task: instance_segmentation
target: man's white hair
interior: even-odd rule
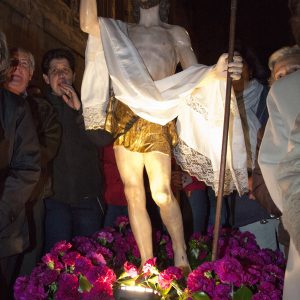
[[[280,48],[273,53],[271,55],[269,58],[268,65],[270,70],[273,71],[274,69],[275,64],[279,61],[285,58],[290,57],[299,56],[299,61],[300,59],[300,48],[298,45],[294,45],[296,46],[288,47],[288,46]]]

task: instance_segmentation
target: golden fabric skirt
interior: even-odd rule
[[[139,117],[134,123],[130,129],[116,139],[113,146],[123,146],[131,151],[144,153],[156,151],[171,155],[171,149],[178,143],[178,138],[176,130],[175,121],[172,121],[163,126],[155,123],[150,122]],[[129,107],[118,100],[114,111],[114,115],[116,127],[113,131],[115,136],[123,132],[125,127],[132,119],[135,115]]]

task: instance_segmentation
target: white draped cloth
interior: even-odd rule
[[[203,158],[199,163],[200,168],[195,174],[194,166],[189,165],[193,170],[186,169],[185,159],[175,153],[176,159],[183,169],[216,188],[218,186],[224,111],[225,91],[226,81],[214,78],[212,67],[201,65],[194,65],[183,71],[158,81],[153,81],[137,50],[128,37],[126,24],[112,19],[100,18],[101,30],[101,37],[89,36],[86,51],[86,63],[81,92],[83,111],[86,129],[94,129],[103,128],[105,120],[109,89],[109,77],[116,98],[129,106],[132,111],[142,118],[154,123],[164,125],[177,117],[177,125],[180,142],[184,143],[187,148],[200,154]],[[227,193],[236,188],[241,193],[247,191],[246,153],[241,123],[235,99],[232,97],[232,105],[226,173]],[[190,155],[187,151],[186,158]]]
[[[267,103],[269,114],[269,118],[260,148],[258,160],[266,185],[275,204],[282,212],[283,223],[291,238],[283,292],[283,300],[294,300],[299,299],[300,291],[299,279],[300,274],[300,188],[300,130],[300,70],[284,77],[273,84],[267,98]]]

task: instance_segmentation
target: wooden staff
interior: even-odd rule
[[[221,217],[222,201],[223,197],[224,185],[225,174],[226,162],[227,149],[230,114],[231,89],[232,85],[232,79],[229,72],[227,70],[227,81],[226,92],[225,105],[224,120],[223,129],[222,148],[221,155],[220,170],[218,191],[217,200],[215,221],[213,241],[212,256],[212,261],[215,261],[217,259],[218,251],[218,245]],[[237,5],[237,0],[231,0],[230,30],[229,35],[229,44],[228,59],[228,63],[233,61],[234,50],[235,32],[236,15]]]

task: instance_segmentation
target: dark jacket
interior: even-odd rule
[[[20,253],[28,247],[28,231],[25,213],[25,204],[28,200],[39,178],[40,172],[40,152],[39,145],[30,110],[28,104],[20,97],[0,88],[0,258]]]
[[[97,148],[88,138],[85,131],[82,114],[72,109],[66,105],[62,98],[54,95],[49,92],[47,96],[48,101],[52,104],[57,113],[58,119],[62,129],[61,141],[58,153],[53,162],[53,180],[54,198],[59,201],[66,203],[72,203],[80,201],[87,197],[97,197],[101,196],[102,186],[102,174],[101,174]]]
[[[43,199],[49,197],[53,195],[52,186],[51,173],[52,175],[52,162],[58,151],[59,146],[61,137],[61,127],[59,123],[57,118],[57,114],[52,106],[46,99],[39,97],[27,96],[26,100],[29,104],[33,118],[37,133],[41,151],[41,173],[39,181],[31,197],[31,201],[36,201],[39,199]]]

